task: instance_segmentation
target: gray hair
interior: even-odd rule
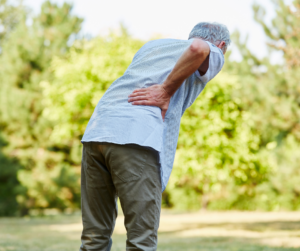
[[[225,25],[214,22],[214,23],[205,22],[201,22],[194,26],[194,27],[190,33],[189,35],[189,39],[194,38],[201,38],[214,44],[218,42],[224,41],[225,45],[222,50],[225,52],[228,46],[231,42],[230,38],[230,34],[226,26]]]

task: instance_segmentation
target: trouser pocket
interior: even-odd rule
[[[111,157],[112,158],[110,167],[113,174],[117,177],[123,182],[129,182],[134,181],[140,179],[144,171],[145,166],[150,150],[145,149],[142,147],[130,145],[115,145],[112,150]]]

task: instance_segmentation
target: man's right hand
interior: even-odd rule
[[[162,85],[155,84],[147,88],[143,88],[134,90],[132,94],[129,95],[129,97],[128,102],[129,102],[133,105],[138,105],[155,106],[159,107],[161,109],[161,113],[163,120],[165,119],[165,115],[167,111],[170,102],[171,96],[166,91],[163,87]]]

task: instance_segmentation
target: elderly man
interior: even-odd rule
[[[125,218],[125,225],[127,232],[126,250],[140,250],[151,251],[157,249],[157,232],[160,218],[161,194],[166,187],[172,169],[178,137],[181,117],[186,109],[191,105],[209,81],[219,73],[224,63],[224,55],[230,42],[230,37],[226,26],[216,23],[199,23],[192,29],[188,40],[166,39],[161,39],[148,42],[137,52],[123,76],[113,82],[99,102],[88,124],[82,140],[83,144],[81,193],[82,197],[82,218],[83,222],[82,243],[80,250],[110,250],[112,243],[111,237],[117,215],[117,198],[119,197]]]

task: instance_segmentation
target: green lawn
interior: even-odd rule
[[[158,250],[167,251],[185,250],[190,251],[196,250],[205,251],[290,251],[300,250],[300,213],[253,213],[231,212],[208,213],[177,214],[170,212],[164,212],[162,215],[159,233],[159,241]],[[0,251],[7,251],[11,250],[16,251],[69,251],[78,250],[80,245],[81,220],[79,215],[66,216],[60,215],[51,216],[28,218],[0,218]],[[123,218],[119,216],[115,232],[113,236],[113,251],[125,251],[125,242],[126,238],[122,222]]]

